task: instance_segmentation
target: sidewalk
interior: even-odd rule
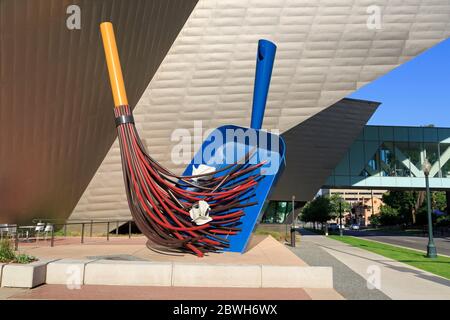
[[[450,281],[430,273],[396,261],[362,249],[354,247],[338,241],[330,239],[324,236],[315,234],[302,229],[300,232],[302,234],[300,247],[303,246],[314,245],[323,250],[344,264],[360,276],[367,279],[379,270],[380,280],[380,291],[390,298],[395,299],[411,300],[416,299],[450,299]]]
[[[85,285],[77,289],[70,290],[64,285],[43,285],[33,289],[0,288],[0,299],[11,299],[15,300],[20,299],[79,300],[220,300],[224,301],[233,300],[339,300],[343,298],[332,289],[305,289],[283,288],[225,288],[179,287],[115,286]]]
[[[143,287],[86,285],[76,289],[70,290],[64,285],[50,285],[46,284],[33,289],[0,288],[0,300],[6,299],[17,300],[31,299],[36,300],[44,299],[47,300],[220,300],[224,301],[237,300],[342,300],[342,297],[332,289],[306,289],[284,288],[211,288],[189,287]]]
[[[336,291],[346,299],[351,300],[390,300],[390,298],[382,292],[376,289],[367,289],[367,280],[355,272],[343,263],[327,252],[323,248],[312,242],[301,240],[295,248],[290,248],[292,251],[310,266],[324,266],[331,267],[333,271],[333,286]]]

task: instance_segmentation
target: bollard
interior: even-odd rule
[[[19,227],[17,224],[16,228],[15,239],[15,251],[19,250],[18,249],[19,243]]]
[[[119,232],[119,223],[117,220],[116,225],[116,236],[118,236]]]
[[[81,238],[81,242],[83,245],[84,241],[84,235],[85,227],[85,223],[82,223]]]
[[[107,241],[109,241],[109,235],[110,223],[108,220],[107,224],[107,228],[106,233],[107,237]]]
[[[93,229],[93,220],[91,220],[90,223],[90,236],[92,239]]]
[[[295,228],[291,228],[290,234],[291,236],[291,247],[296,247],[296,230]]]
[[[52,225],[51,232],[51,247],[54,247],[54,225]]]
[[[128,222],[129,236],[129,240],[131,237],[131,221]]]
[[[64,223],[64,237],[67,237],[67,220],[65,225]]]

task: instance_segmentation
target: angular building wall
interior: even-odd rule
[[[100,22],[108,20],[114,22],[130,103],[135,106],[195,5],[195,0],[114,0],[0,0],[0,223],[29,223],[32,218],[68,218],[111,146],[116,136],[112,110],[113,105],[99,29]],[[65,23],[70,16],[66,11],[70,5],[78,5],[81,20],[80,29],[69,29]]]
[[[287,165],[282,176],[278,181],[271,197],[274,200],[280,200],[289,201],[294,195],[297,201],[310,201],[324,184],[350,147],[363,130],[365,125],[381,103],[376,102],[352,99],[344,99],[313,116],[282,134],[287,146],[286,155]]]
[[[365,0],[318,1],[310,0],[264,0],[256,1],[228,0],[222,1],[200,0],[186,24],[135,109],[135,116],[139,130],[146,143],[151,154],[164,165],[180,173],[184,165],[175,165],[171,160],[172,147],[179,142],[170,140],[174,128],[186,128],[193,134],[194,120],[201,120],[205,130],[224,124],[249,125],[250,115],[257,40],[265,37],[277,43],[278,47],[264,123],[265,128],[286,131],[338,101],[365,84],[370,82],[443,40],[449,36],[450,3],[446,0],[427,1]],[[101,217],[129,217],[121,174],[118,144],[115,142],[74,211],[72,218]],[[372,5],[378,5],[381,11],[381,29],[369,29],[367,23]],[[295,159],[289,159],[289,166],[295,165]],[[192,145],[193,152],[199,145]]]

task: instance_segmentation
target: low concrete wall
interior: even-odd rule
[[[127,261],[96,260],[95,262],[89,263],[85,266],[85,270],[84,283],[92,285],[117,285],[140,286],[172,286],[172,263],[168,262]]]
[[[256,288],[261,287],[261,266],[257,265],[223,265],[201,264],[191,264],[173,263],[173,269],[172,282],[173,286],[194,287],[237,287]]]
[[[82,260],[68,259],[64,259],[49,263],[47,266],[46,284],[63,284],[75,287],[84,284],[84,278],[85,268],[86,264],[95,260],[89,259]]]
[[[32,288],[45,283],[47,274],[47,264],[53,260],[40,260],[35,262],[27,264],[7,264],[2,267],[1,285],[3,287],[31,288]]]
[[[333,288],[332,267],[288,266],[264,265],[247,265],[161,262],[139,261],[91,260],[83,260],[63,259],[55,261],[40,261],[25,265],[7,264],[3,266],[0,276],[2,286],[13,287],[31,288],[44,283],[53,284],[63,284],[68,286],[91,285],[157,286],[208,287],[272,288]]]

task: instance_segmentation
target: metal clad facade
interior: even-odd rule
[[[250,120],[257,41],[261,38],[272,40],[278,46],[263,127],[269,129],[278,129],[282,133],[337,102],[362,86],[385,74],[448,37],[450,33],[450,4],[448,0],[417,0],[411,1],[391,0],[350,0],[328,1],[304,0],[200,0],[138,104],[134,113],[140,135],[145,141],[152,156],[165,166],[181,174],[187,164],[175,164],[170,157],[175,144],[191,147],[193,155],[199,145],[170,139],[175,128],[184,128],[194,136],[194,121],[201,120],[204,131],[227,124],[249,126]],[[73,213],[72,218],[129,217],[122,179],[118,144],[115,142]],[[374,5],[379,7],[381,15],[381,29],[367,27],[370,16],[367,8]]]
[[[116,136],[112,111],[113,105],[99,31],[99,22],[112,21],[115,27],[130,104],[136,105],[195,5],[195,0],[94,0],[0,0],[0,122],[0,219],[2,223],[10,223],[28,221],[33,217],[66,218],[70,214],[110,148]],[[68,30],[66,22],[70,15],[66,13],[68,5],[78,5],[81,10],[81,29]]]

